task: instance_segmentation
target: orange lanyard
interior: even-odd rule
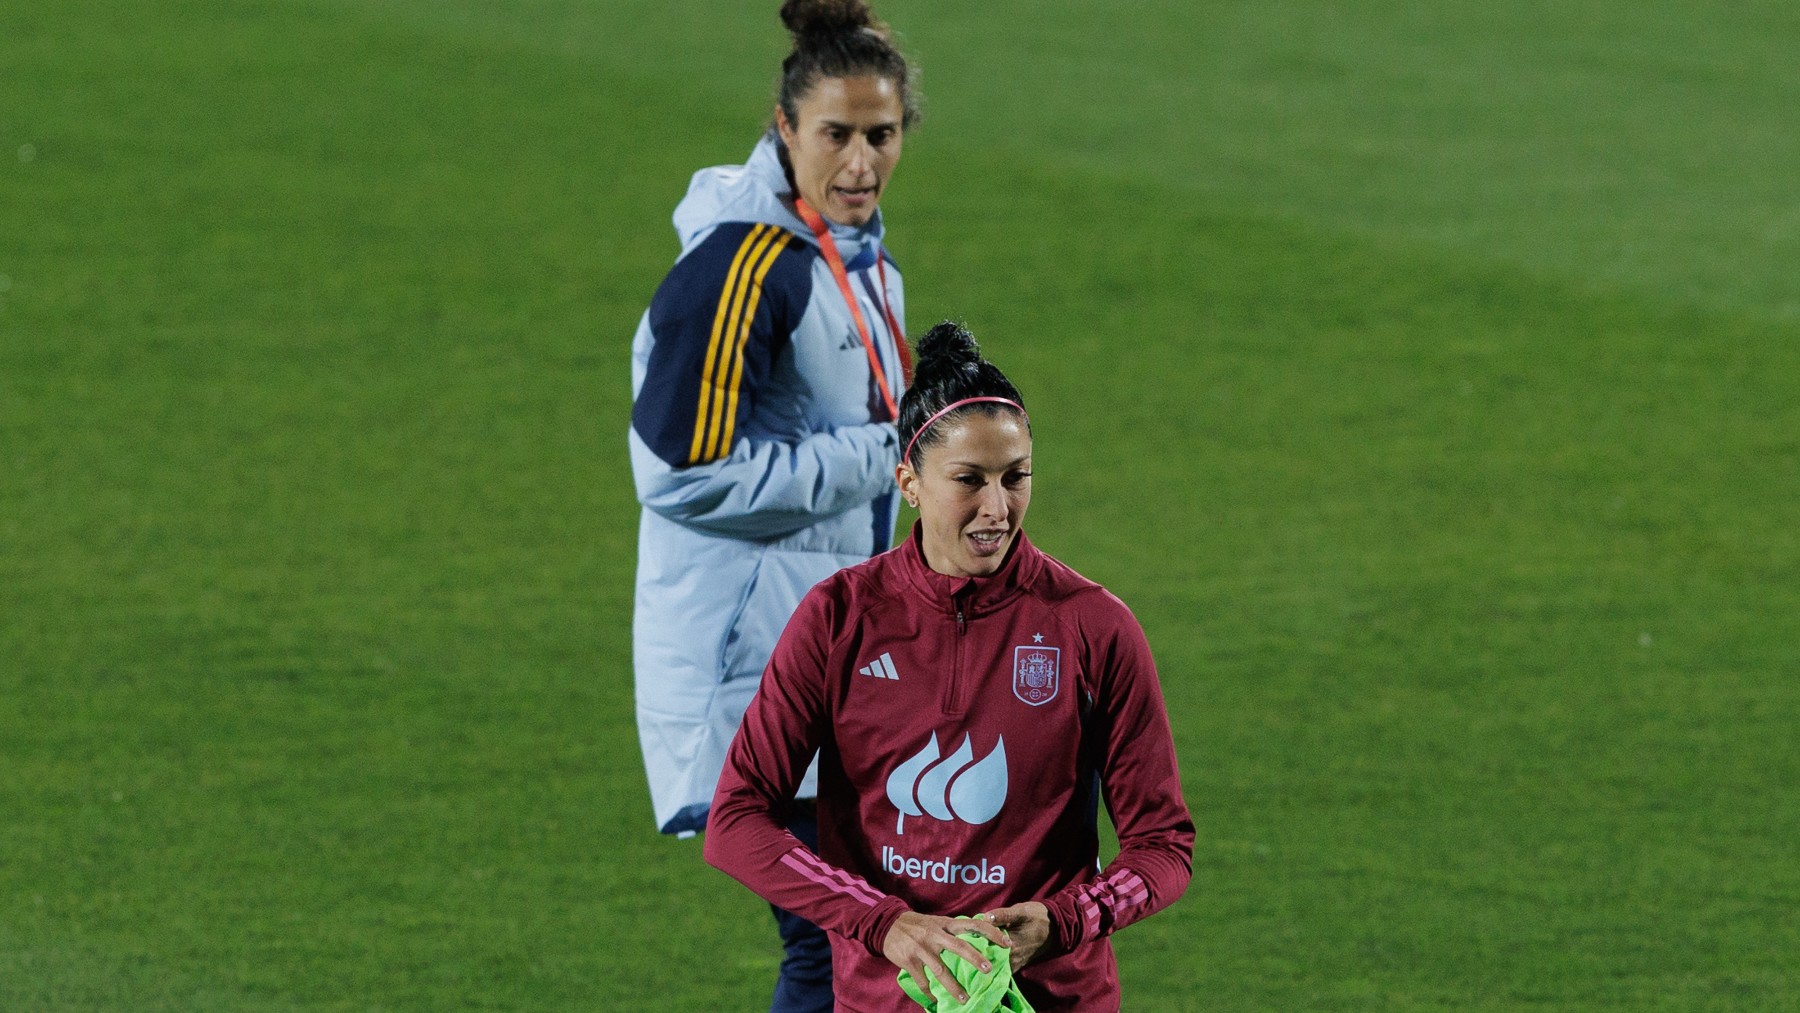
[[[898,411],[869,328],[849,282],[847,271],[824,219],[802,199],[795,196],[796,210],[813,232],[851,313],[864,346],[881,395],[893,421],[898,420]],[[910,355],[902,332],[888,302],[884,259],[878,248],[876,258],[881,291],[881,305],[902,364],[903,374],[911,374]]]

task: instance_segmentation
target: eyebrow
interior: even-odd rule
[[[821,121],[821,126],[827,128],[838,128],[848,130],[856,130],[860,128],[854,123],[825,119]],[[899,129],[899,120],[885,120],[880,122],[868,125],[864,130],[887,129]]]
[[[982,465],[975,462],[961,461],[946,462],[950,468],[965,468],[975,470],[985,470]],[[1024,455],[1005,464],[1000,470],[1005,470],[1019,467],[1029,461],[1030,455]]]

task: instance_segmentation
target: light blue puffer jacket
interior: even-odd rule
[[[656,824],[666,834],[702,830],[723,758],[777,638],[803,595],[816,582],[891,546],[897,502],[893,473],[899,454],[897,436],[848,306],[809,230],[786,202],[789,188],[772,134],[758,143],[746,164],[698,171],[673,217],[683,250],[639,325],[633,344],[631,460],[641,510],[633,633],[637,720]],[[865,228],[832,227],[896,404],[903,384],[901,359],[877,295],[885,272],[887,301],[897,319],[904,320],[901,275],[891,260],[878,270],[883,226],[879,213]],[[801,796],[814,791],[810,774]]]

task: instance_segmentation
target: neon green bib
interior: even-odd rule
[[[897,982],[909,997],[932,1013],[1035,1013],[1013,979],[1007,949],[978,934],[964,932],[959,938],[969,941],[994,970],[987,973],[980,972],[978,965],[947,951],[941,955],[946,967],[969,997],[968,1002],[957,1002],[948,987],[927,972],[930,995],[921,989],[908,971],[900,971]]]

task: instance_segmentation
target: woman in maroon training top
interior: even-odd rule
[[[914,1008],[894,980],[900,968],[951,982],[939,955],[947,949],[979,964],[979,954],[954,933],[976,930],[1008,946],[1020,987],[1038,1012],[1118,1010],[1120,985],[1108,935],[1172,903],[1189,881],[1194,829],[1182,795],[1167,716],[1149,647],[1135,618],[1118,598],[1035,548],[1020,530],[1032,490],[1030,422],[1017,389],[980,354],[969,332],[946,322],[920,340],[915,378],[901,405],[899,487],[920,518],[905,544],[815,585],[786,627],[728,755],[710,818],[705,858],[771,902],[823,926],[831,934],[838,1010],[870,1013]],[[785,807],[815,751],[819,752],[819,849],[810,852],[784,829]],[[1122,848],[1105,870],[1098,868],[1097,806],[1105,800]]]

